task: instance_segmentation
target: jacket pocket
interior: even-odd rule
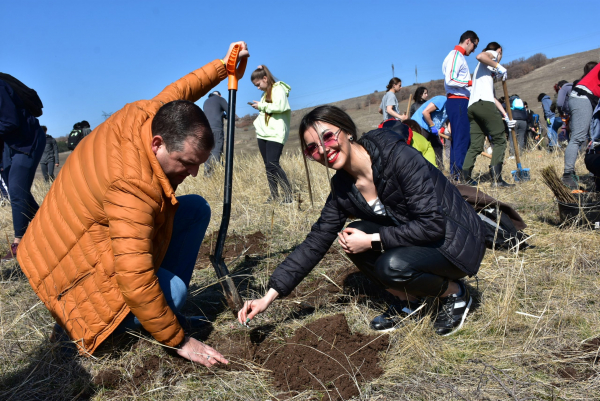
[[[83,281],[84,280],[93,274],[93,271],[91,271],[78,278],[70,285],[58,294],[57,299],[58,300],[60,301],[63,296],[64,296]]]

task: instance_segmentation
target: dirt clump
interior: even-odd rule
[[[158,370],[160,366],[160,359],[157,355],[152,355],[144,360],[142,365],[136,367],[133,374],[132,381],[136,386],[138,386],[144,383],[152,380],[152,374]]]
[[[262,232],[258,231],[248,235],[228,234],[226,238],[223,253],[223,257],[226,262],[231,261],[239,257],[245,251],[245,255],[257,254],[266,251],[267,245],[267,238]],[[211,265],[210,258],[214,251],[218,235],[218,230],[206,235],[200,248],[196,264],[196,269],[203,269]]]
[[[106,369],[101,371],[93,378],[92,383],[97,386],[100,386],[108,388],[114,388],[118,387],[122,380],[122,376],[119,370],[115,369]]]
[[[385,350],[389,344],[388,335],[374,336],[351,333],[346,319],[343,313],[320,319],[306,326],[299,328],[291,338],[287,339],[285,345],[279,347],[268,357],[263,366],[272,371],[276,387],[284,391],[289,390],[302,391],[307,389],[326,390],[331,400],[346,399],[359,395],[359,384],[379,377],[384,372],[379,365],[378,352]]]

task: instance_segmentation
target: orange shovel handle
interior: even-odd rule
[[[238,90],[238,80],[242,78],[244,74],[246,66],[247,61],[246,57],[240,62],[237,70],[236,67],[238,63],[238,58],[241,47],[242,46],[238,44],[233,47],[229,58],[226,62],[226,68],[228,76],[228,90]]]

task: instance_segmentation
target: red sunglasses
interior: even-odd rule
[[[339,128],[335,133],[328,131],[322,134],[322,141],[323,147],[333,145],[338,143],[338,138],[342,128]],[[316,143],[312,143],[307,145],[303,152],[306,157],[311,160],[318,158],[319,152],[319,148],[321,145]]]

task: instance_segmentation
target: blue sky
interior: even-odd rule
[[[237,115],[241,116],[255,111],[245,102],[259,99],[260,94],[249,81],[250,72],[259,64],[267,64],[276,77],[291,85],[290,102],[293,110],[383,90],[391,76],[391,64],[395,64],[395,72],[407,85],[414,82],[414,69],[418,66],[420,82],[441,78],[441,64],[446,54],[456,44],[461,33],[468,29],[476,30],[481,40],[480,49],[489,41],[498,41],[504,48],[504,62],[542,52],[551,58],[600,47],[600,27],[595,20],[600,12],[600,2],[591,0],[474,2],[426,1],[266,1],[111,1],[13,1],[5,0],[0,3],[0,23],[3,39],[0,61],[0,71],[14,75],[38,92],[45,106],[41,121],[53,136],[67,135],[74,123],[86,119],[95,127],[103,121],[102,112],[114,112],[129,102],[153,97],[171,82],[217,58],[222,58],[232,40],[246,40],[251,54],[247,74],[239,86]],[[216,87],[226,96],[226,82]],[[469,59],[473,71],[476,61],[472,55]]]

